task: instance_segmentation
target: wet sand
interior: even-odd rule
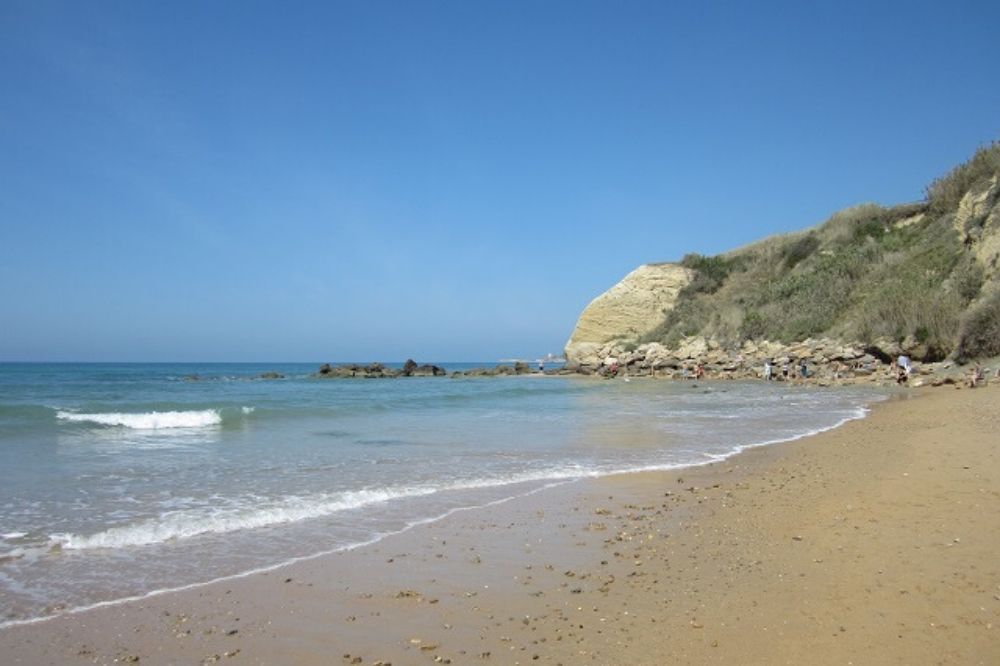
[[[998,664],[1000,653],[1000,390],[991,387],[977,390],[929,389],[877,406],[868,418],[804,440],[751,450],[720,464],[670,473],[642,473],[569,484],[492,507],[463,512],[354,551],[314,559],[274,571],[0,631],[0,664],[128,663],[176,664],[667,664]]]

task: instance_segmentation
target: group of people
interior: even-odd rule
[[[790,359],[786,359],[781,368],[781,376],[782,380],[786,381],[794,377],[795,373],[793,369],[794,364],[794,360]],[[777,379],[775,375],[773,359],[770,358],[765,361],[763,376],[764,380],[771,381]],[[809,369],[806,359],[800,359],[798,365],[798,373],[801,378],[805,379],[809,377]]]

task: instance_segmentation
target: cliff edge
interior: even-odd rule
[[[609,348],[636,340],[656,328],[663,320],[666,313],[672,309],[682,289],[690,283],[693,271],[676,263],[645,264],[631,272],[607,291],[595,298],[583,311],[565,348],[566,364],[571,367],[589,366],[596,367],[600,362],[602,348]]]

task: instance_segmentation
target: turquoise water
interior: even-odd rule
[[[203,582],[366,543],[464,507],[479,507],[573,480],[624,471],[681,467],[719,460],[749,446],[794,438],[863,416],[863,407],[882,396],[869,388],[818,389],[759,382],[700,384],[634,379],[630,381],[566,377],[314,379],[315,364],[0,364],[0,624],[24,621],[75,608]],[[264,372],[281,372],[285,379],[260,380]],[[478,364],[439,364],[451,370]]]

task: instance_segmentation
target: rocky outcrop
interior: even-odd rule
[[[960,202],[954,218],[954,225],[965,243],[974,253],[976,258],[985,269],[987,276],[995,275],[1000,263],[1000,179],[995,176],[987,182],[973,187],[965,194]]]
[[[421,365],[409,358],[401,369],[396,369],[388,367],[381,363],[374,363],[365,365],[357,364],[351,364],[336,366],[324,363],[313,376],[317,378],[367,378],[371,379],[405,377],[434,377],[445,376],[448,372],[443,368],[428,364]]]
[[[451,373],[451,377],[484,377],[533,375],[542,375],[571,374],[569,370],[562,368],[554,370],[533,369],[528,363],[521,361],[516,361],[511,365],[499,364],[492,368],[486,367],[481,367],[464,370],[455,371]]]
[[[444,368],[429,364],[419,364],[409,358],[401,368],[388,367],[381,363],[361,364],[347,364],[336,366],[324,363],[312,377],[326,379],[355,378],[380,379],[410,377],[443,377],[449,374]],[[491,367],[482,367],[452,371],[450,377],[496,377],[509,376],[573,374],[564,367],[550,370],[536,369],[524,361],[517,361],[510,365],[502,364]]]
[[[641,265],[606,292],[594,299],[581,314],[565,349],[567,367],[584,369],[597,367],[602,357],[602,351],[636,341],[663,321],[665,313],[672,309],[681,289],[693,278],[690,270],[676,264],[664,263]]]
[[[789,344],[766,341],[747,341],[739,349],[727,349],[714,340],[698,336],[685,339],[674,350],[657,343],[644,343],[629,351],[612,345],[602,346],[592,367],[579,369],[584,373],[604,376],[653,377],[680,379],[703,377],[711,379],[763,379],[765,362],[771,361],[775,380],[803,381],[801,369],[805,364],[807,381],[823,384],[854,383],[895,384],[897,379],[896,359],[904,354],[913,358],[912,352],[901,343],[885,340],[870,344],[850,343],[832,339],[811,339]],[[950,361],[935,363],[915,363],[908,384],[915,385],[961,382],[964,372]]]

